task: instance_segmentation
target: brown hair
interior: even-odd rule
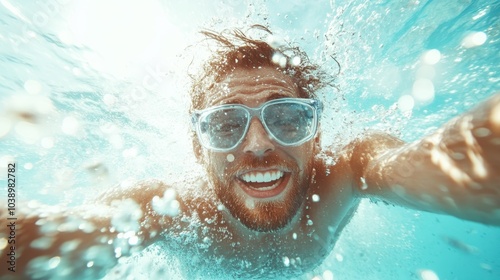
[[[229,74],[237,68],[255,68],[268,66],[275,67],[286,75],[290,76],[297,87],[299,91],[299,97],[308,98],[316,97],[315,92],[325,86],[333,84],[333,77],[322,71],[318,65],[311,63],[306,53],[298,48],[289,45],[274,47],[265,41],[252,39],[247,36],[239,29],[228,30],[218,33],[207,30],[200,32],[209,39],[215,40],[219,48],[202,66],[201,73],[196,76],[192,76],[192,82],[190,94],[191,100],[191,106],[190,111],[203,109],[206,97],[215,84],[220,82]],[[279,63],[273,62],[274,54],[286,59],[286,63]],[[251,28],[258,28],[272,34],[266,27],[256,25]],[[297,61],[300,63],[292,63]]]

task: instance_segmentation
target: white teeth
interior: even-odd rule
[[[262,183],[274,181],[283,177],[284,173],[281,171],[275,171],[269,172],[269,171],[264,173],[262,172],[251,172],[241,175],[241,179],[246,182]]]

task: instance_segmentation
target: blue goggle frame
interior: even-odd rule
[[[247,134],[250,124],[251,119],[257,117],[260,121],[271,139],[283,146],[298,146],[313,138],[317,131],[319,119],[323,108],[322,104],[319,100],[302,98],[280,98],[268,101],[258,107],[253,108],[240,104],[228,104],[216,106],[194,112],[191,117],[192,124],[203,147],[219,152],[227,152],[232,150],[239,146]]]

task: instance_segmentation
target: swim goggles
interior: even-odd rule
[[[319,100],[299,98],[281,98],[268,101],[256,108],[251,108],[247,106],[239,104],[230,104],[211,107],[203,110],[195,111],[192,115],[192,123],[202,146],[209,149],[219,152],[227,152],[237,147],[243,140],[248,131],[251,119],[256,116],[261,122],[266,131],[271,138],[282,146],[298,146],[314,137],[317,130],[319,117],[322,110],[322,104]]]

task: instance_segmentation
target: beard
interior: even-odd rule
[[[250,229],[261,232],[269,232],[279,230],[287,226],[299,211],[306,198],[311,181],[312,167],[312,158],[306,163],[305,170],[301,170],[294,159],[280,157],[277,153],[271,153],[263,157],[256,157],[249,154],[245,154],[239,157],[226,167],[224,172],[217,172],[214,164],[208,164],[208,172],[209,180],[217,196],[228,211],[245,226]],[[237,183],[237,175],[239,171],[246,169],[268,168],[269,167],[282,167],[291,172],[291,176],[284,191],[284,196],[278,200],[264,201],[257,201],[253,198],[245,198],[237,192],[236,188],[240,188]]]

